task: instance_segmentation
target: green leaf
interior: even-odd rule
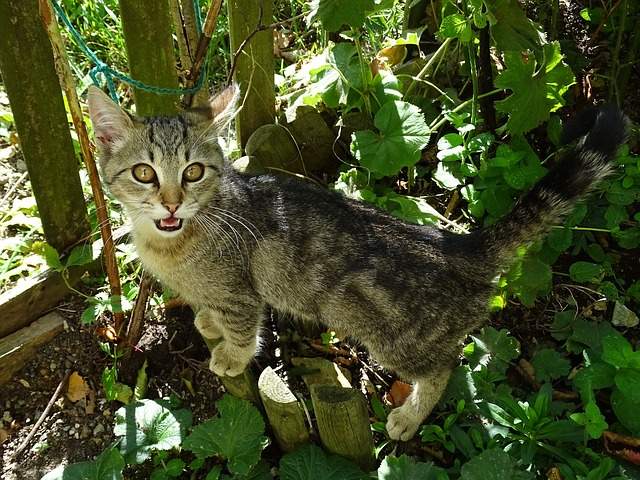
[[[310,444],[300,448],[294,452],[284,455],[280,461],[280,480],[332,480],[336,479],[345,480],[364,480],[369,477],[354,464],[340,456],[325,454],[323,450],[315,445]]]
[[[116,411],[116,423],[114,427],[114,436],[120,437],[120,450],[128,463],[141,463],[148,459],[154,450],[168,450],[180,445],[185,436],[185,432],[191,425],[192,420],[190,411],[184,409],[175,411],[169,410],[162,401],[154,400],[142,400],[123,407]]]
[[[429,139],[429,131],[421,111],[417,106],[401,101],[392,101],[384,104],[375,116],[374,123],[380,133],[375,133],[369,130],[355,132],[352,137],[352,150],[361,164],[379,176],[388,176],[397,174],[404,167],[413,166],[420,158],[421,149],[425,147]]]
[[[555,251],[559,252],[563,252],[568,249],[571,245],[573,240],[573,233],[571,229],[565,228],[561,228],[557,229],[553,229],[549,235],[547,239],[548,243]]]
[[[121,480],[124,478],[122,474],[125,464],[124,458],[118,450],[114,448],[110,448],[99,455],[94,461],[77,463],[64,466],[60,466],[46,474],[41,480]]]
[[[595,402],[589,402],[585,407],[585,413],[575,413],[570,415],[570,419],[580,425],[583,425],[591,438],[596,439],[601,437],[604,430],[608,429],[608,425]]]
[[[537,50],[545,41],[545,35],[540,26],[528,18],[526,14],[517,0],[489,0],[485,2],[489,10],[489,13],[494,19],[491,25],[491,33],[499,49],[503,51],[514,51]]]
[[[511,134],[525,133],[549,119],[549,114],[564,105],[563,96],[574,81],[574,77],[569,67],[562,63],[562,56],[558,41],[543,46],[546,65],[538,65],[534,55],[523,56],[519,51],[505,52],[505,60],[506,68],[495,80],[495,87],[513,91],[511,95],[504,100],[496,102],[496,109],[510,115],[507,126]]]
[[[570,343],[568,343],[567,348],[574,353],[581,353],[586,345],[596,356],[601,356],[605,337],[618,334],[609,322],[599,322],[587,321],[582,319],[578,319],[574,322],[573,331],[569,338]],[[576,343],[581,345],[571,345]]]
[[[65,269],[61,262],[60,257],[58,253],[55,248],[48,244],[43,244],[43,255],[49,267],[56,271],[61,271]]]
[[[268,445],[268,438],[264,436],[265,425],[259,411],[249,402],[227,394],[216,403],[219,415],[193,428],[192,433],[183,441],[183,448],[192,451],[196,456],[205,457],[220,455],[228,460],[228,468],[233,474],[246,475],[255,464],[259,461],[262,450]]]
[[[474,348],[471,354],[465,353],[470,365],[473,370],[480,366],[486,366],[501,373],[504,373],[510,362],[519,356],[520,346],[518,342],[514,337],[510,336],[508,331],[504,329],[499,331],[491,327],[485,327],[477,336],[471,336],[474,342]]]
[[[375,6],[374,0],[351,0],[347,3],[340,0],[310,0],[309,5],[309,14],[307,17],[307,22],[310,26],[315,20],[319,20],[322,24],[323,28],[328,31],[337,31],[344,25],[348,25],[355,28],[362,26],[367,16],[368,12],[373,10]]]
[[[588,366],[579,370],[573,380],[576,387],[583,397],[588,396],[591,390],[597,390],[610,387],[614,385],[614,380],[616,373],[616,369],[611,365],[607,363],[598,361],[592,363]]]
[[[633,356],[633,349],[628,340],[617,331],[613,330],[610,334],[606,335],[602,340],[602,359],[609,364],[619,368],[623,368],[628,367]]]
[[[378,470],[378,480],[439,480],[442,478],[448,478],[444,470],[438,467],[434,466],[433,462],[424,463],[415,461],[406,455],[401,455],[400,457],[388,456],[383,460]]]
[[[617,388],[615,388],[612,393],[610,398],[612,408],[616,416],[622,425],[630,431],[632,435],[640,435],[640,415],[637,414],[640,410],[640,402],[635,402],[621,391]]]
[[[576,282],[583,283],[599,283],[604,275],[604,270],[602,265],[583,261],[579,261],[574,263],[570,266],[569,273],[571,279]]]
[[[457,13],[444,17],[441,23],[439,31],[439,35],[444,38],[456,38],[462,42],[465,43],[469,42],[473,37],[473,33],[469,22],[466,17]]]
[[[440,162],[437,166],[435,171],[432,174],[432,178],[437,184],[440,188],[448,190],[453,190],[464,183],[455,174],[458,169],[451,165],[446,163]]]
[[[92,247],[89,243],[84,245],[74,247],[66,260],[66,267],[77,266],[84,265],[90,263],[93,259],[93,254]]]
[[[565,340],[569,338],[572,332],[576,317],[576,310],[567,310],[554,314],[554,319],[550,327],[551,336],[557,340]]]
[[[536,477],[531,473],[518,470],[515,462],[508,454],[501,450],[494,448],[485,451],[478,455],[462,466],[461,471],[461,480],[503,480],[507,479],[514,480],[532,480]]]
[[[570,362],[554,349],[545,348],[536,352],[531,362],[535,369],[536,380],[542,383],[557,379],[567,375],[570,369]]]
[[[615,384],[625,397],[629,399],[631,402],[640,404],[640,370],[637,369],[623,368],[615,375]]]

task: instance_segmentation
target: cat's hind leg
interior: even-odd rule
[[[433,374],[422,377],[414,382],[412,391],[402,406],[396,408],[389,414],[386,426],[389,436],[394,440],[399,440],[406,441],[412,438],[421,424],[431,412],[441,397],[447,385],[451,373],[451,369],[445,369]]]

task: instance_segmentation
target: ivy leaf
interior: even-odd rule
[[[252,466],[258,463],[262,450],[268,445],[268,438],[264,436],[265,425],[259,411],[249,402],[227,394],[216,403],[219,415],[193,428],[192,433],[183,441],[183,448],[192,451],[197,457],[207,457],[219,454],[228,460],[228,467],[231,472],[238,475],[244,475],[248,474]]]
[[[438,467],[434,466],[433,462],[416,462],[411,458],[404,454],[399,457],[391,456],[387,456],[382,462],[378,470],[378,480],[438,480],[445,474],[444,470]]]
[[[510,455],[499,449],[496,448],[487,450],[472,459],[461,467],[461,480],[502,480],[506,479],[517,480],[532,480],[536,477],[530,472],[519,471],[516,466],[515,462]]]
[[[397,174],[404,167],[413,166],[420,158],[421,149],[425,147],[429,139],[429,131],[421,111],[417,106],[401,101],[391,101],[384,104],[375,115],[374,123],[379,133],[368,130],[355,132],[352,137],[352,150],[360,163],[378,176],[388,176]]]
[[[532,54],[523,55],[518,51],[510,51],[505,53],[505,60],[506,68],[495,80],[495,87],[513,91],[509,97],[496,103],[496,109],[510,115],[507,126],[512,135],[527,132],[549,119],[550,112],[555,111],[564,105],[563,95],[574,82],[574,77],[569,67],[562,62],[562,56],[558,41],[543,46],[545,65],[539,65]]]
[[[66,480],[70,479],[87,480],[121,480],[124,478],[122,474],[125,464],[124,458],[116,448],[110,448],[99,455],[94,461],[77,463],[58,467],[44,476],[41,480]]]
[[[168,450],[180,445],[185,436],[187,430],[191,425],[192,421],[191,412],[185,409],[172,411],[160,400],[150,400],[146,399],[122,407],[116,413],[116,423],[114,427],[114,436],[120,437],[120,450],[128,463],[141,463],[148,459],[154,450]]]
[[[345,480],[364,480],[368,477],[359,467],[342,457],[335,455],[328,455],[320,448],[311,444],[302,447],[297,450],[282,457],[280,461],[280,470],[279,472],[281,480],[332,480],[336,479]]]
[[[374,0],[351,0],[347,2],[340,0],[311,0],[309,5],[310,11],[306,21],[309,26],[316,20],[320,21],[324,29],[331,32],[339,30],[344,25],[348,25],[355,28],[362,26],[370,11],[374,10],[375,4]]]
[[[570,369],[570,362],[555,350],[549,348],[545,348],[536,352],[531,362],[535,369],[535,378],[541,383],[546,382],[560,378],[568,374]]]
[[[444,38],[456,38],[462,42],[465,43],[469,42],[473,37],[473,33],[470,25],[466,17],[458,13],[449,15],[442,20],[438,34]]]

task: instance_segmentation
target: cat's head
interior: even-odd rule
[[[205,207],[219,189],[224,157],[217,139],[235,115],[239,91],[237,85],[232,85],[211,99],[207,107],[190,111],[171,117],[134,118],[123,110],[98,88],[90,87],[88,94],[89,111],[100,156],[100,165],[104,180],[112,194],[124,205],[137,232],[159,240],[179,237],[201,208]]]

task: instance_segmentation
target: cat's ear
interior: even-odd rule
[[[126,139],[130,131],[134,128],[131,117],[115,103],[102,91],[93,85],[89,87],[87,96],[90,116],[93,126],[95,139],[98,146],[102,152],[111,153],[117,149]]]
[[[234,82],[209,100],[208,109],[208,116],[216,130],[226,127],[233,119],[237,113],[237,108],[240,97],[240,89],[237,83]]]

